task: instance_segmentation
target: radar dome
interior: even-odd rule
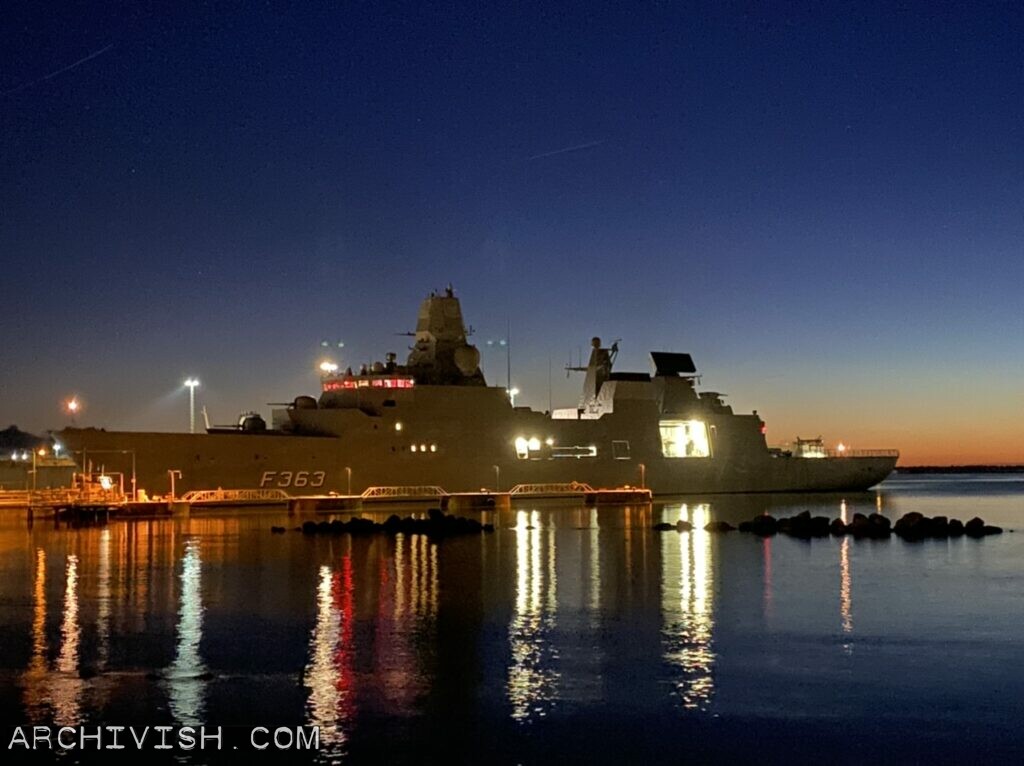
[[[480,354],[477,348],[471,345],[467,345],[456,348],[454,354],[454,361],[460,372],[465,376],[471,376],[475,374],[479,366],[480,358]]]

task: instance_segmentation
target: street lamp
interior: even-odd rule
[[[184,381],[184,385],[189,388],[189,401],[190,433],[194,433],[195,411],[195,398],[194,393],[195,389],[200,383],[198,379],[190,377]]]

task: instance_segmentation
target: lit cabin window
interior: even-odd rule
[[[660,428],[663,456],[668,457],[710,457],[711,452],[707,426],[704,422],[695,420],[662,420],[660,424]]]
[[[527,459],[529,456],[529,441],[524,437],[519,437],[514,440],[514,445],[517,458],[522,459]]]

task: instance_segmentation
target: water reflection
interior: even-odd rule
[[[31,720],[40,720],[43,715],[43,707],[46,702],[47,654],[46,619],[47,608],[46,593],[46,555],[42,549],[37,549],[33,588],[32,655],[22,678],[25,706]]]
[[[374,646],[374,674],[379,683],[383,703],[390,712],[405,715],[414,715],[420,698],[429,691],[432,676],[425,661],[432,654],[436,639],[436,619],[439,607],[439,580],[438,543],[423,535],[398,534],[394,540],[392,558],[381,557],[379,564],[381,589],[378,604]]]
[[[306,707],[308,725],[319,726],[321,743],[327,751],[337,751],[345,743],[347,726],[355,714],[353,661],[354,657],[354,589],[351,552],[342,557],[341,572],[334,572],[330,566],[320,566],[316,596],[317,616],[310,640],[309,661],[305,669],[304,681],[309,693]]]
[[[98,557],[98,603],[97,626],[98,651],[97,668],[101,671],[106,668],[109,658],[111,607],[111,583],[110,562],[111,532],[108,526],[100,534],[100,547]]]
[[[507,688],[513,719],[524,722],[547,715],[558,695],[559,673],[555,666],[559,655],[550,638],[556,622],[557,592],[555,530],[553,525],[543,527],[539,512],[521,510],[516,513],[516,594],[514,610],[509,627],[509,639],[511,651]]]
[[[849,537],[845,536],[841,542],[840,551],[840,611],[842,630],[843,634],[848,635],[852,633],[853,629],[850,560],[850,548],[851,542]],[[848,653],[852,652],[852,643],[848,641],[842,645]]]
[[[177,629],[178,638],[175,659],[166,676],[168,687],[170,709],[176,721],[181,725],[197,726],[202,724],[205,688],[208,676],[199,651],[202,636],[203,610],[201,595],[201,563],[199,539],[193,538],[186,541],[182,564],[180,602]]]
[[[685,709],[705,711],[709,709],[714,690],[714,675],[715,654],[712,647],[713,617],[713,537],[703,529],[709,519],[709,504],[702,503],[691,506],[682,504],[675,520],[671,508],[665,508],[665,521],[684,520],[693,524],[692,532],[660,535],[662,570],[663,659],[679,670],[679,676],[675,683],[675,691]]]
[[[56,673],[50,676],[50,694],[53,704],[54,722],[59,725],[74,725],[81,722],[81,708],[83,683],[78,674],[81,633],[79,623],[78,574],[78,557],[71,554],[67,559],[65,573],[65,596],[61,630],[61,648],[57,660]]]

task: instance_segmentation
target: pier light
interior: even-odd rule
[[[71,414],[76,414],[80,408],[80,404],[76,397],[73,397],[65,402],[65,409]]]
[[[58,442],[54,442],[53,448],[55,456],[59,456],[61,451],[63,450],[63,446]]]
[[[841,454],[845,452],[847,448],[846,445],[841,442],[840,442],[837,447],[837,452]]]
[[[29,454],[27,451],[23,451],[21,455],[21,459],[25,461],[29,460]]]
[[[38,456],[41,457],[45,457],[47,453],[45,448],[40,448],[37,452]]]

